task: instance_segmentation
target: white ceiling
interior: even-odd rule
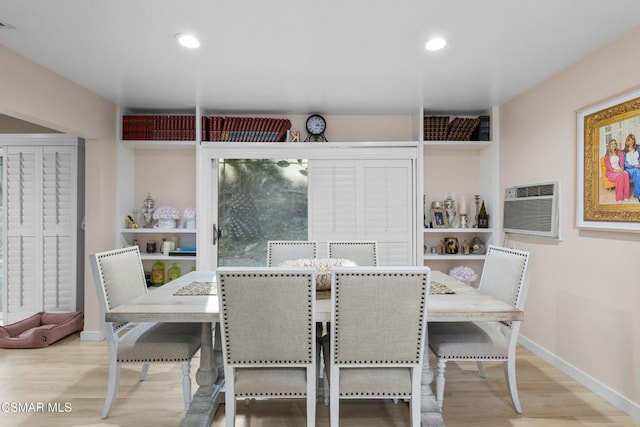
[[[323,0],[123,0],[101,1],[71,0],[0,0],[0,21],[16,29],[0,29],[0,43],[113,102],[132,109],[184,109],[199,105],[211,112],[244,113],[409,114],[424,106],[426,110],[444,112],[481,111],[493,105],[500,105],[640,23],[640,0]],[[179,47],[173,38],[176,33],[189,31],[199,36],[202,46],[195,52]],[[431,55],[423,49],[427,37],[437,33],[445,35],[451,42],[445,50]],[[625,66],[623,57],[614,66]]]

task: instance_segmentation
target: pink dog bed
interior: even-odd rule
[[[83,329],[83,312],[57,313],[50,313],[40,312],[18,322],[5,326],[0,326],[0,348],[38,348],[45,347],[73,333]]]

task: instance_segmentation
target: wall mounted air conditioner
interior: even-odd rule
[[[503,228],[504,233],[534,235],[555,238],[559,238],[559,180],[538,184],[514,186],[505,189]]]

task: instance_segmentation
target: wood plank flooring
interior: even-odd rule
[[[116,400],[107,419],[100,418],[107,386],[108,359],[106,342],[81,342],[77,333],[47,348],[26,350],[0,349],[0,426],[154,426],[179,426],[183,413],[179,365],[152,365],[144,382],[138,382],[139,365],[124,366]],[[520,394],[524,415],[518,415],[514,412],[507,393],[501,364],[486,364],[487,379],[478,378],[474,363],[448,363],[444,415],[447,426],[515,426],[519,427],[530,426],[640,426],[640,423],[609,404],[525,349],[519,347],[517,369]],[[247,407],[239,401],[237,421],[238,427],[299,427],[305,425],[305,408],[302,401],[290,400],[252,401]],[[410,426],[407,405],[383,401],[344,401],[341,405],[341,425],[349,427],[406,427]],[[320,402],[317,407],[317,426],[329,426],[329,408]],[[224,405],[220,406],[212,427],[224,427]],[[31,412],[12,411],[10,404],[30,405]],[[194,375],[200,360],[196,357],[192,367]]]

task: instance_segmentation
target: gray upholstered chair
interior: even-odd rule
[[[118,388],[122,363],[143,363],[140,381],[144,380],[150,363],[163,362],[180,363],[182,370],[182,385],[185,410],[189,409],[191,397],[190,361],[200,348],[201,338],[201,325],[188,323],[119,323],[105,322],[104,329],[109,348],[109,376],[107,394],[101,418],[106,418],[113,402]],[[146,282],[138,247],[135,246],[92,254],[90,259],[103,320],[106,313],[122,304],[147,292]]]
[[[447,361],[476,361],[481,377],[485,377],[481,361],[503,361],[505,378],[516,413],[522,413],[517,388],[515,366],[516,346],[521,321],[516,322],[433,322],[429,324],[429,347],[438,358],[437,369],[436,395],[439,406],[442,410],[445,381],[444,375]],[[525,278],[529,256],[528,252],[489,245],[479,285],[480,291],[498,298],[519,309],[523,309],[526,295],[526,283]]]
[[[328,241],[328,258],[341,258],[353,261],[359,266],[378,266],[377,247],[377,241]]]
[[[277,266],[284,261],[296,259],[309,258],[317,258],[317,242],[313,241],[268,241],[267,254],[267,266],[272,267]]]
[[[316,385],[315,366],[316,360],[315,311],[315,270],[308,268],[254,268],[229,267],[217,269],[217,276],[225,380],[225,414],[226,426],[234,427],[236,411],[236,398],[305,398],[307,409],[307,427],[315,426]]]
[[[332,317],[330,339],[322,342],[330,388],[330,423],[332,427],[339,426],[339,403],[341,399],[409,399],[411,426],[416,427],[420,426],[421,377],[426,329],[426,310],[430,284],[430,269],[426,267],[346,267],[335,268],[332,274]]]

